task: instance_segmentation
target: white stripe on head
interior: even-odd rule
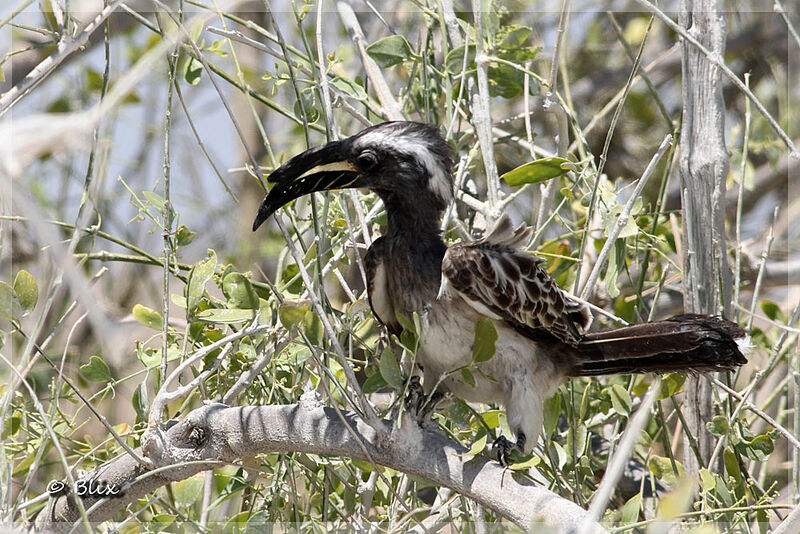
[[[428,172],[430,178],[428,182],[428,189],[448,205],[454,200],[453,183],[449,174],[449,169],[442,168],[428,144],[429,139],[413,129],[398,127],[399,128],[373,130],[362,135],[357,142],[357,146],[361,145],[378,147],[388,151],[399,152],[413,158],[421,163]]]

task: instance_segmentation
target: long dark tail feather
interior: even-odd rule
[[[717,316],[683,314],[661,321],[646,323],[585,335],[577,347],[578,356],[571,372],[571,376],[583,376],[656,372],[701,372],[730,370],[747,362],[736,339],[745,339],[745,332],[739,325]]]

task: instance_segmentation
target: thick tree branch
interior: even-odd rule
[[[355,414],[345,413],[345,420],[354,432],[350,431],[334,411],[313,401],[293,405],[230,407],[220,404],[209,405],[193,411],[165,432],[168,445],[160,458],[153,459],[161,468],[157,475],[148,475],[142,467],[127,454],[92,472],[85,478],[117,485],[123,488],[124,496],[98,503],[98,499],[85,498],[83,502],[93,522],[108,520],[128,504],[170,482],[184,479],[209,468],[209,462],[236,463],[242,458],[270,452],[293,452],[342,456],[367,460],[357,438],[364,443],[368,452],[377,463],[405,473],[425,478],[466,496],[526,529],[537,521],[556,527],[563,533],[606,532],[595,523],[590,530],[580,529],[587,512],[577,505],[531,482],[520,479],[487,458],[459,456],[467,450],[439,433],[423,429],[407,418],[400,427],[383,420],[387,432],[379,434]],[[64,495],[53,500],[37,518],[36,525],[39,531],[61,531],[79,518],[75,503]]]
[[[722,72],[709,58],[707,53],[685,39],[682,44],[683,106],[680,165],[683,232],[684,305],[687,312],[731,315],[732,277],[727,258],[724,219],[725,184],[729,163],[724,137],[725,106],[722,91]],[[711,386],[697,377],[689,377],[685,384],[686,399],[683,410],[687,425],[686,432],[697,439],[698,451],[691,450],[687,441],[685,449],[688,472],[697,475],[700,465],[706,465],[714,446],[713,438],[705,429],[705,424],[713,415]],[[726,23],[716,0],[681,0],[680,26],[720,58],[725,54]]]

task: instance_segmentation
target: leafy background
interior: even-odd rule
[[[362,260],[368,240],[386,223],[382,207],[371,194],[338,192],[298,200],[282,212],[292,247],[272,223],[255,235],[248,230],[264,191],[261,176],[295,153],[382,120],[387,108],[339,9],[332,3],[271,2],[241,5],[234,12],[186,0],[155,12],[150,2],[129,2],[88,45],[14,106],[12,127],[39,113],[65,116],[98,103],[179,21],[206,14],[207,25],[191,32],[192,42],[167,55],[99,122],[95,139],[80,151],[46,150],[8,186],[2,221],[3,409],[3,509],[5,520],[26,521],[42,508],[47,481],[64,478],[65,466],[89,470],[120,454],[122,449],[92,411],[100,412],[129,445],[137,447],[151,401],[163,381],[163,361],[170,365],[242,328],[253,319],[275,328],[266,335],[244,337],[188,397],[167,407],[176,419],[207,399],[218,399],[273,346],[279,348],[237,404],[290,404],[315,388],[328,404],[349,408],[356,393],[339,356],[343,356],[371,404],[387,415],[396,408],[416,346],[414,318],[408,318],[408,333],[394,341],[376,324],[366,302]],[[476,40],[480,34],[485,48],[496,166],[503,179],[496,203],[516,221],[550,221],[538,231],[533,246],[561,287],[574,291],[594,261],[648,162],[667,133],[679,136],[681,113],[680,49],[674,32],[627,2],[613,2],[605,12],[587,3],[573,2],[567,22],[559,26],[561,2],[485,3],[479,30],[471,5],[455,5],[461,47],[442,37],[447,3],[411,1],[390,11],[354,2],[365,48],[406,117],[439,125],[458,157],[459,198],[444,227],[448,243],[482,235],[490,184],[475,128]],[[797,249],[797,195],[789,195],[787,147],[729,83],[725,88],[727,144],[731,158],[727,200],[730,258],[737,272],[735,318],[750,331],[755,348],[747,365],[715,385],[715,416],[706,430],[718,438],[717,458],[693,478],[683,471],[685,427],[681,420],[683,375],[667,375],[633,454],[646,475],[618,488],[603,517],[617,531],[654,529],[675,518],[704,531],[761,531],[781,521],[800,498],[799,452],[789,439],[800,432],[798,410]],[[386,530],[403,529],[444,508],[459,530],[481,528],[473,503],[416,477],[345,458],[271,453],[166,487],[119,517],[129,531],[267,522],[371,522]],[[668,149],[635,205],[589,300],[612,315],[630,322],[663,317],[682,311],[678,150]],[[618,441],[653,377],[648,375],[571,381],[546,403],[544,439],[531,459],[520,458],[515,468],[585,507],[590,502]],[[726,61],[791,135],[797,136],[797,71],[790,62],[799,45],[770,1],[743,6],[725,2],[728,37]],[[69,12],[48,1],[0,10],[8,50],[0,61],[4,91],[51,52],[60,36],[76,34],[90,19],[88,3],[71,2]],[[509,434],[502,410],[455,399],[435,415],[443,431],[479,455],[500,431]],[[556,67],[561,114],[543,111],[553,72],[553,50],[559,28],[565,32]],[[492,327],[479,328],[477,360],[493,356]],[[215,362],[212,351],[183,378],[187,381]],[[556,142],[566,123],[569,144],[565,151]],[[550,186],[545,218],[539,218],[544,188]],[[596,313],[599,326],[614,326],[614,320]],[[327,110],[322,71],[327,79],[331,108]],[[746,396],[747,407],[722,384]],[[47,427],[58,436],[62,459]],[[469,381],[474,368],[457,370]]]

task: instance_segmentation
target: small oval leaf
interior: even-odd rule
[[[244,309],[206,309],[197,314],[197,319],[205,322],[214,323],[237,323],[251,320],[254,316],[256,310]]]
[[[88,364],[80,366],[79,372],[86,380],[94,382],[110,382],[113,378],[107,365],[98,355],[92,355]]]
[[[132,313],[133,317],[140,323],[149,328],[160,330],[162,326],[162,320],[161,316],[158,312],[140,304],[136,304],[133,308]]]
[[[477,321],[475,331],[472,354],[474,362],[478,363],[490,360],[494,355],[496,350],[495,343],[497,339],[497,332],[492,320],[486,317],[482,317]]]
[[[283,303],[279,306],[278,315],[282,326],[288,330],[293,326],[300,324],[303,320],[310,307],[310,301],[306,299],[301,300],[293,299],[285,299]]]
[[[204,483],[205,475],[204,473],[197,473],[191,477],[176,483],[173,486],[173,491],[175,502],[179,505],[188,506],[197,501],[201,494]]]
[[[208,249],[208,254],[207,259],[196,264],[192,269],[190,273],[186,288],[187,310],[189,314],[193,314],[202,297],[205,290],[205,284],[212,276],[216,268],[217,259],[214,249]]]
[[[34,278],[27,270],[20,270],[17,274],[14,281],[13,288],[21,308],[21,316],[26,316],[33,310],[38,300],[38,287]]]
[[[630,415],[632,407],[632,400],[630,395],[626,389],[619,384],[613,384],[610,389],[609,393],[611,398],[611,402],[613,407],[617,413],[627,416]]]
[[[227,297],[229,307],[233,308],[253,310],[259,308],[259,299],[249,280],[240,273],[234,272],[226,275],[223,280],[223,294]]]
[[[486,447],[487,442],[488,434],[484,433],[479,439],[473,442],[471,447],[469,451],[463,454],[455,454],[455,456],[464,457],[468,457],[475,456],[483,451]]]
[[[393,66],[403,62],[409,59],[414,55],[410,44],[404,36],[400,35],[393,35],[379,40],[367,47],[366,50],[369,55],[380,67],[385,68]]]
[[[501,178],[505,180],[510,186],[519,186],[525,184],[531,184],[540,183],[566,174],[571,169],[566,165],[572,165],[569,161],[563,158],[555,157],[549,157],[526,163],[502,175]]]
[[[537,456],[533,456],[528,459],[518,463],[511,464],[509,467],[512,470],[518,471],[521,470],[526,470],[531,467],[537,466],[541,463],[541,459]]]
[[[380,374],[388,384],[397,389],[402,389],[404,382],[397,359],[394,353],[389,347],[385,347],[381,355],[379,363]]]

